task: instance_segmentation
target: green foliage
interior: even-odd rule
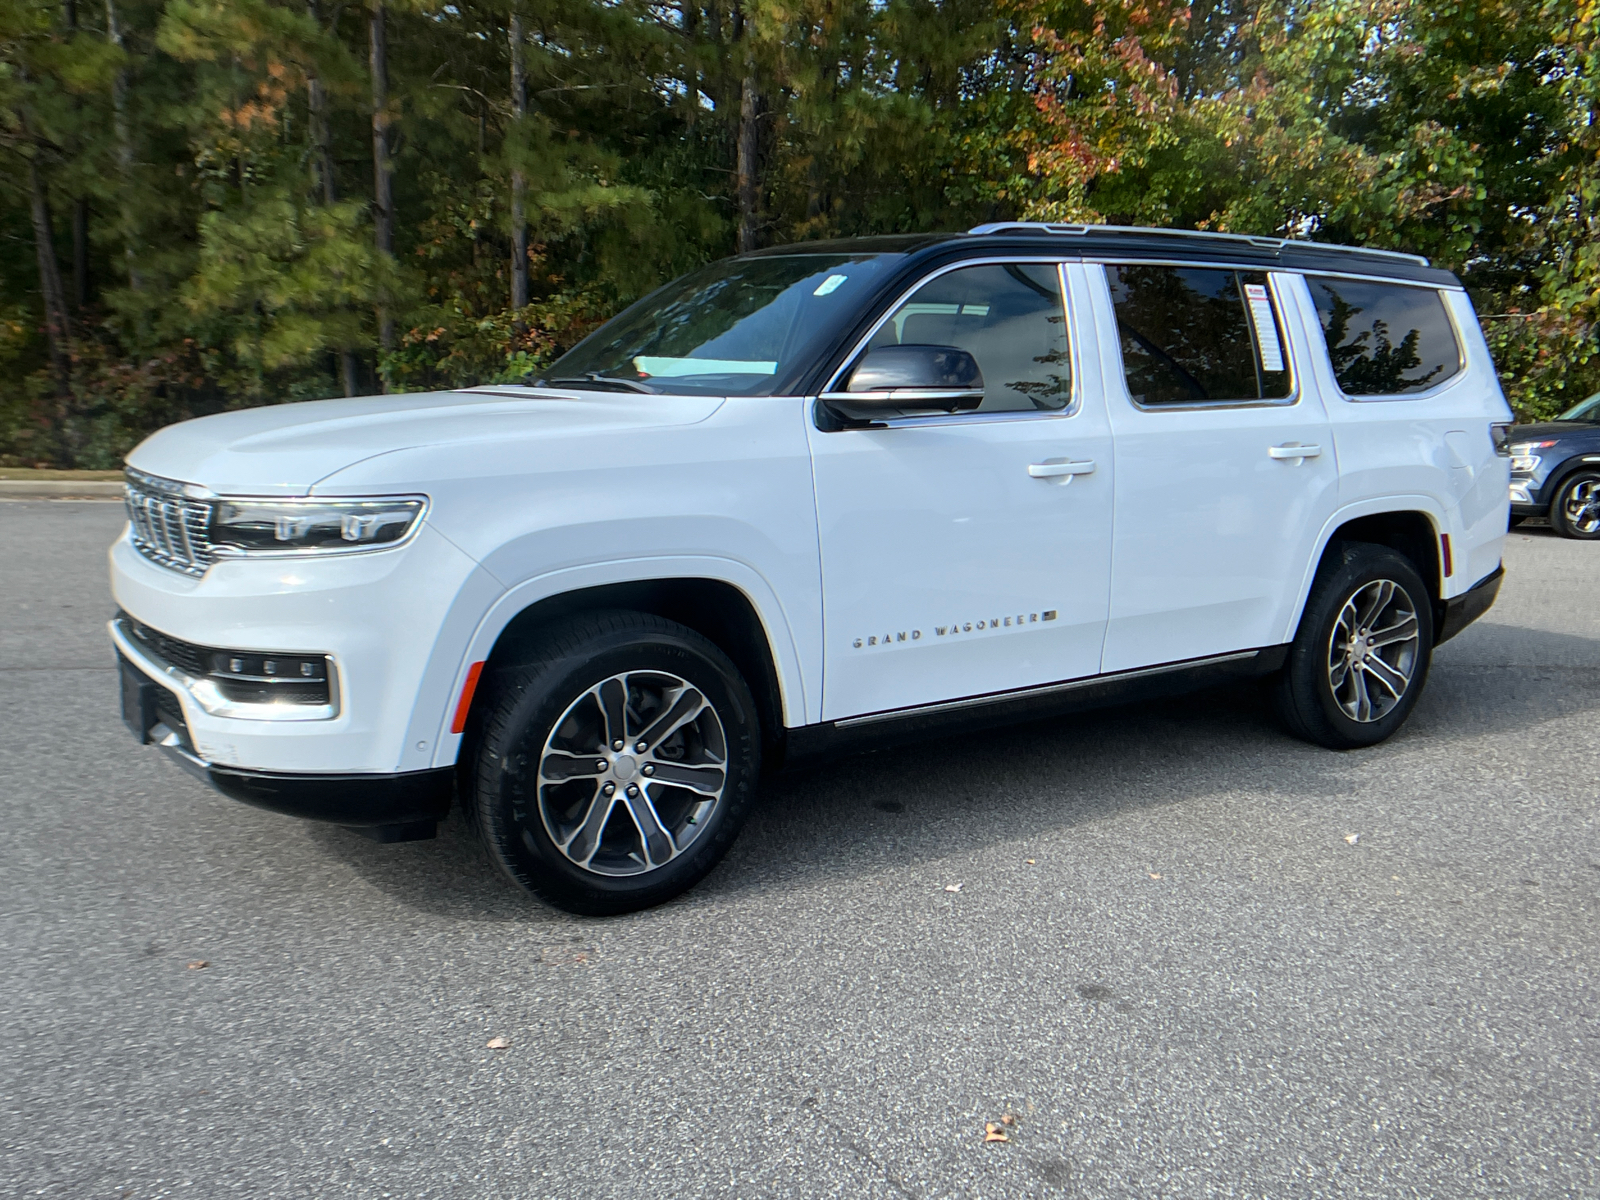
[[[1554,412],[1600,384],[1593,337],[1600,326],[1600,0],[1449,0],[1194,0],[687,0],[669,7],[644,0],[391,0],[385,11],[388,72],[376,82],[369,68],[371,6],[320,0],[0,0],[0,259],[0,460],[103,466],[160,423],[241,404],[529,378],[613,311],[749,237],[760,243],[939,228],[1005,218],[1135,222],[1350,241],[1422,252],[1458,271],[1473,291],[1509,397],[1528,416]],[[393,250],[379,249],[374,210],[374,86],[384,81],[393,170]],[[511,310],[513,177],[521,177],[529,304]],[[511,81],[513,15],[520,19],[527,105],[518,119]],[[35,242],[34,215],[47,209],[48,237]]]

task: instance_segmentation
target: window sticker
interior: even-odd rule
[[[1285,366],[1281,345],[1267,288],[1259,284],[1245,284],[1244,288],[1248,302],[1260,350],[1263,371],[1271,372],[1283,371]]]
[[[755,361],[686,357],[638,356],[633,359],[634,367],[642,377],[679,378],[691,376],[728,374],[741,375],[774,375],[778,365],[776,361]]]
[[[813,292],[813,296],[827,296],[848,280],[848,276],[844,274],[830,274]]]

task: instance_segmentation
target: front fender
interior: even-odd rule
[[[489,598],[463,591],[457,605],[482,613],[464,635],[441,640],[426,671],[424,688],[408,734],[408,747],[424,743],[434,747],[429,766],[447,766],[456,762],[463,736],[450,731],[455,709],[473,664],[487,659],[497,640],[514,618],[535,603],[570,592],[604,585],[667,579],[710,579],[736,587],[752,605],[765,633],[777,680],[785,727],[820,720],[808,700],[808,693],[820,695],[820,688],[807,689],[799,641],[777,592],[761,573],[744,562],[715,556],[652,556],[597,562],[543,573]],[[464,623],[453,619],[446,627],[464,628]]]

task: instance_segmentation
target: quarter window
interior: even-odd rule
[[[1345,395],[1402,395],[1432,388],[1461,371],[1461,350],[1440,292],[1422,287],[1312,276],[1306,278],[1317,308],[1336,378]]]
[[[1130,395],[1141,405],[1191,404],[1218,401],[1278,400],[1290,396],[1291,381],[1281,326],[1265,273],[1141,264],[1106,266],[1121,345],[1125,377]]]
[[[1061,410],[1071,401],[1071,367],[1059,270],[1055,264],[1025,263],[963,267],[936,277],[917,289],[872,338],[868,350],[895,345],[945,345],[968,351],[977,361],[985,384],[985,398],[977,412]]]

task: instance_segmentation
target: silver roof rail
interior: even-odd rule
[[[1066,236],[1082,236],[1097,232],[1155,235],[1206,240],[1223,240],[1239,242],[1280,253],[1286,248],[1295,247],[1343,251],[1349,253],[1393,258],[1424,266],[1432,265],[1426,257],[1397,251],[1291,239],[1206,231],[1099,224],[1079,224],[1011,221],[980,224],[967,231],[969,235],[985,235],[1010,232],[1045,233]]]

